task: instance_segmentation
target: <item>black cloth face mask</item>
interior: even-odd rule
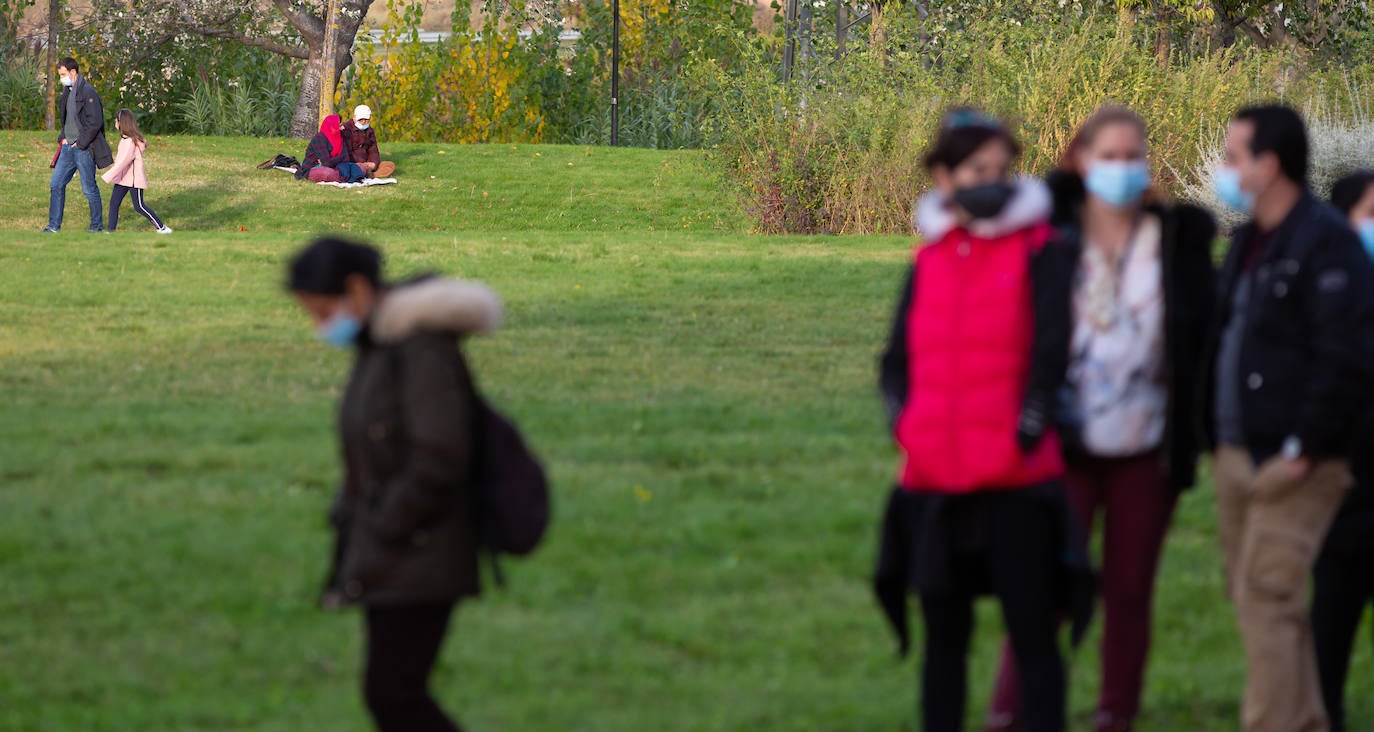
[[[982,220],[995,218],[1002,213],[1014,195],[1016,186],[1006,182],[993,183],[956,189],[951,199],[976,220]]]

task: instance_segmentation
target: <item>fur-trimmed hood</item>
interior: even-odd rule
[[[431,277],[389,290],[378,306],[370,321],[370,333],[375,342],[386,344],[399,342],[421,331],[451,332],[462,335],[487,333],[499,328],[503,313],[501,302],[493,290],[481,283],[437,277]]]
[[[1038,179],[1030,177],[1021,177],[1014,181],[1015,193],[1001,214],[994,219],[973,221],[968,227],[969,233],[976,237],[994,239],[1048,220],[1052,210],[1052,196],[1046,185]],[[957,219],[950,209],[948,197],[939,190],[933,190],[917,200],[913,213],[913,227],[929,242],[934,242],[959,226]]]

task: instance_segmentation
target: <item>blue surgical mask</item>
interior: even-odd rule
[[[60,77],[60,83],[65,87],[69,87],[73,86],[75,80],[71,77]]]
[[[1364,219],[1356,224],[1356,230],[1367,253],[1374,259],[1374,219]]]
[[[362,329],[362,324],[360,320],[345,310],[341,309],[317,328],[317,336],[323,341],[337,348],[347,348],[353,345]]]
[[[370,124],[364,123],[356,123],[355,126],[359,131],[365,131],[370,128]]]
[[[1122,208],[1132,206],[1139,202],[1151,183],[1151,174],[1147,163],[1143,160],[1130,161],[1095,161],[1089,165],[1083,184],[1090,193],[1113,207]]]
[[[1246,192],[1241,188],[1240,172],[1233,167],[1221,167],[1216,172],[1214,179],[1214,190],[1218,198],[1224,205],[1233,210],[1248,214],[1253,212],[1255,201],[1254,195]]]

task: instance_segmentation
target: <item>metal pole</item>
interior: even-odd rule
[[[836,59],[841,58],[845,52],[845,48],[849,22],[848,17],[848,7],[843,0],[836,3],[835,9],[836,15]]]
[[[58,53],[57,49],[58,35],[58,26],[61,14],[62,0],[50,0],[49,5],[47,37],[47,105],[45,121],[47,130],[55,130],[57,125],[57,102],[58,98],[56,90],[58,85],[57,74]]]
[[[620,45],[619,41],[620,7],[619,0],[613,0],[612,57],[611,102],[611,123],[610,146],[619,146],[619,112],[618,107],[619,85],[619,61]]]
[[[324,118],[334,113],[336,37],[337,27],[337,0],[328,0],[325,12],[324,21],[323,56],[320,83],[319,117],[321,124]]]
[[[783,82],[791,81],[796,58],[798,7],[797,0],[786,0],[784,7],[784,19],[785,41],[783,55]]]

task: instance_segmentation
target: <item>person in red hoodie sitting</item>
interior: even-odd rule
[[[875,588],[906,653],[906,593],[918,593],[926,627],[920,712],[925,732],[957,732],[963,729],[967,691],[967,659],[973,627],[972,600],[986,593],[998,597],[1025,688],[1023,724],[1028,732],[1063,732],[1066,713],[1065,672],[1055,634],[1059,617],[1072,615],[1076,639],[1081,637],[1093,604],[1084,538],[1069,509],[1063,485],[1065,467],[1051,417],[1053,399],[1064,379],[1069,351],[1070,289],[1079,249],[1049,226],[1052,196],[1041,181],[1010,177],[1020,145],[1001,123],[975,110],[960,109],[947,114],[924,162],[936,187],[917,202],[913,223],[923,236],[901,296],[880,371],[881,389],[892,432],[904,456],[884,517]]]
[[[345,148],[341,130],[341,123],[339,115],[327,115],[321,123],[319,132],[314,135],[308,144],[304,159],[295,172],[297,179],[308,179],[314,182],[355,182],[365,177],[364,171],[350,160],[349,151]]]

